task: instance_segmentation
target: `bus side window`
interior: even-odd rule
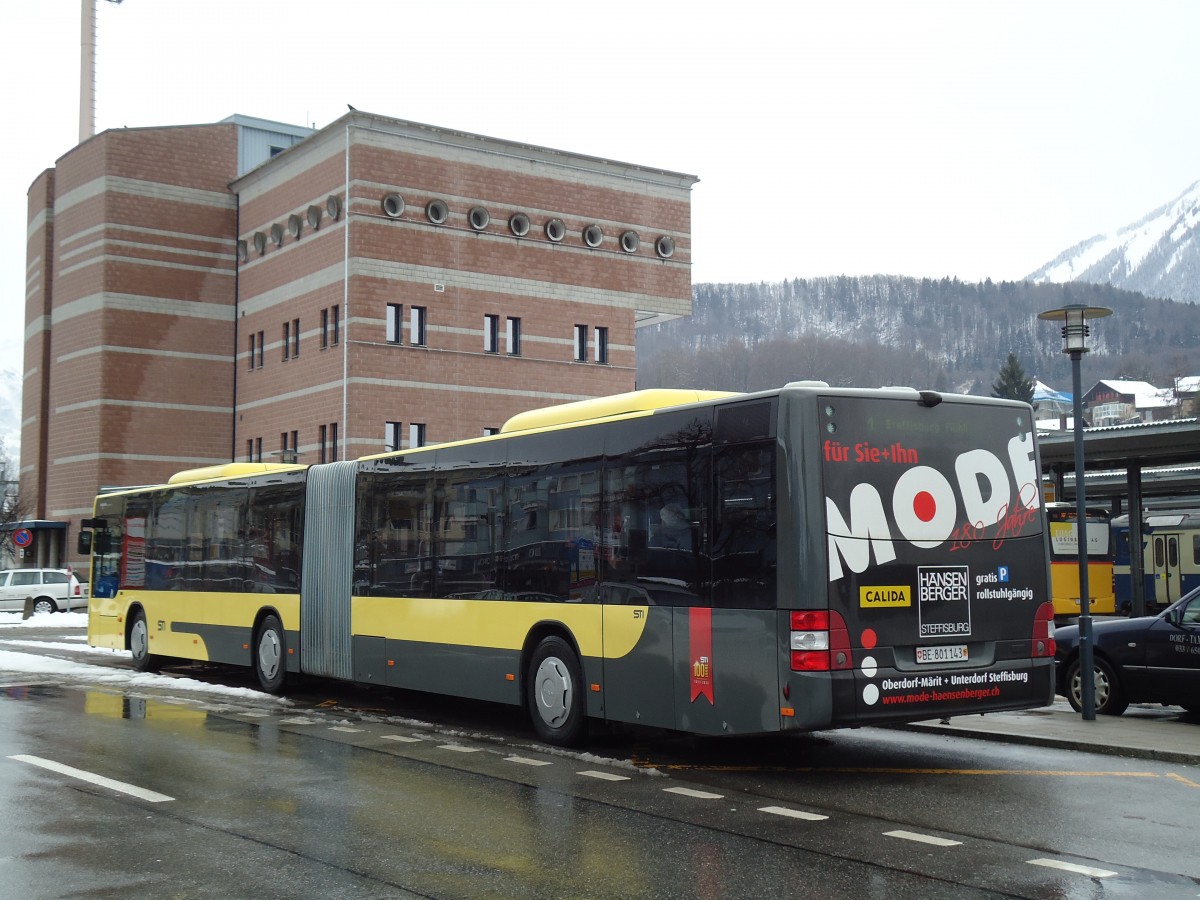
[[[721,607],[754,608],[772,608],[776,601],[776,501],[774,457],[774,441],[748,445],[728,446],[718,451],[715,462],[717,491],[712,554],[713,570],[713,605]]]

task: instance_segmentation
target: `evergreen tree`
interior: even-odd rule
[[[1009,352],[1006,361],[999,370],[998,379],[992,386],[992,396],[998,398],[1012,399],[1031,403],[1035,387],[1035,381],[1026,375],[1015,353]]]

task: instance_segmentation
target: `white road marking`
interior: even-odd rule
[[[240,716],[252,718],[264,718],[269,717],[271,713],[263,711],[246,711],[239,713]]]
[[[467,746],[451,744],[441,745],[438,748],[462,753],[470,753],[479,752],[480,748],[467,747]]]
[[[535,767],[553,765],[550,761],[539,760],[517,756],[512,756],[505,759],[505,761],[512,762]]]
[[[902,830],[896,830],[883,833],[887,836],[939,846],[945,847],[954,846],[959,846],[963,842]]]
[[[364,729],[345,726],[332,726],[329,730],[347,733],[361,733]]]
[[[70,777],[136,797],[153,803],[172,801],[176,798],[142,788],[49,760],[27,755],[12,755],[10,759],[23,762]]]
[[[390,734],[381,736],[382,739],[406,743],[413,743],[420,742],[424,739],[418,737],[402,735]]]
[[[280,720],[280,724],[293,725],[315,725],[319,723],[316,721],[303,718],[288,718]]]
[[[1028,864],[1052,868],[1096,878],[1105,878],[1119,874],[1115,872],[1046,858],[1039,858],[1027,861]]]
[[[698,799],[722,799],[724,795],[679,787],[674,787],[670,788],[665,788],[664,791],[673,793]]]
[[[603,780],[612,781],[614,782],[619,781],[630,780],[630,777],[601,771],[591,770],[577,772],[577,774],[583,776]]]
[[[769,806],[758,809],[765,813],[810,821],[818,821],[827,820],[828,816],[775,806]]]

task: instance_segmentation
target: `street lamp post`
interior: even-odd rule
[[[1095,721],[1095,679],[1087,547],[1081,379],[1080,364],[1082,354],[1088,351],[1086,341],[1089,331],[1087,320],[1109,316],[1113,311],[1107,308],[1073,304],[1038,314],[1039,319],[1062,322],[1063,352],[1069,354],[1072,366],[1075,469],[1075,483],[1077,507],[1076,533],[1078,556],[1080,595],[1079,627],[1082,717],[1086,721]]]

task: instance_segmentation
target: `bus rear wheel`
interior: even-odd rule
[[[149,632],[145,612],[139,609],[134,613],[129,632],[129,646],[131,651],[133,667],[140,672],[156,672],[160,666],[160,658],[149,652]]]
[[[532,724],[538,736],[547,743],[559,746],[577,746],[586,736],[585,700],[580,663],[573,649],[562,637],[548,636],[539,643],[530,660],[526,680],[526,700]]]
[[[262,689],[268,693],[277,694],[282,692],[286,679],[286,642],[281,622],[278,617],[272,614],[265,617],[258,630],[254,646],[254,664],[258,680]]]

